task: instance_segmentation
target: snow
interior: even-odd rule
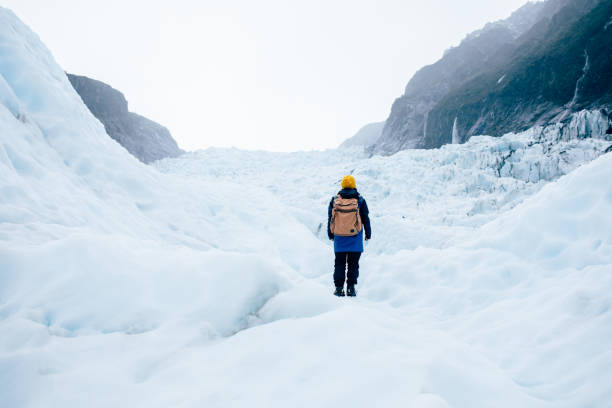
[[[368,157],[359,149],[282,153],[211,149],[157,162],[153,167],[143,165],[105,134],[103,126],[89,113],[41,41],[9,11],[0,8],[0,407],[145,406],[150,407],[335,406],[349,402],[352,406],[477,407],[563,407],[606,406],[612,398],[612,311],[612,198],[612,154],[601,155],[611,143],[605,139],[608,120],[598,112],[581,112],[566,123],[497,138],[482,136],[434,150],[408,150],[389,157]],[[357,299],[331,297],[332,247],[325,234],[327,204],[346,173],[352,173],[371,210],[373,237],[362,259]]]
[[[350,148],[358,146],[367,147],[373,145],[380,137],[384,128],[385,122],[376,122],[365,125],[354,135],[343,142],[339,147],[339,149]]]

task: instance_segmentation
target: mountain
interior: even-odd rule
[[[357,146],[369,146],[375,143],[381,135],[385,122],[373,122],[375,123],[370,123],[364,126],[354,135],[342,143],[338,148],[343,148]]]
[[[447,143],[464,142],[474,135],[486,134],[496,136],[524,130],[530,127],[569,119],[571,113],[584,109],[604,109],[607,115],[612,101],[612,57],[609,51],[612,47],[609,23],[612,12],[612,2],[592,0],[550,0],[543,2],[526,4],[505,20],[488,24],[482,29],[467,36],[460,45],[447,51],[441,60],[418,71],[409,82],[403,95],[395,101],[380,138],[369,150],[378,154],[392,154],[400,150],[411,148],[435,148]]]
[[[183,153],[171,135],[167,128],[147,118],[129,111],[127,101],[122,93],[103,82],[83,76],[67,74],[70,82],[92,114],[104,125],[107,133],[133,155],[143,162],[148,163],[167,157],[175,157]]]

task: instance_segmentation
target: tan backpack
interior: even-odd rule
[[[355,236],[361,231],[362,225],[358,205],[358,199],[354,198],[346,199],[338,195],[334,200],[330,225],[330,229],[333,234],[337,236]]]

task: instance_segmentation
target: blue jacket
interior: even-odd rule
[[[334,239],[334,252],[364,252],[363,239],[363,235],[365,230],[365,239],[371,239],[371,229],[369,215],[369,211],[365,199],[360,195],[356,189],[342,189],[338,194],[343,198],[358,198],[358,203],[359,211],[363,227],[357,235],[353,236],[334,236],[330,229],[330,225],[334,200],[336,196],[332,197],[328,209],[328,224],[327,229],[329,240]]]

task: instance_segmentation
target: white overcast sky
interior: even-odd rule
[[[366,123],[385,120],[395,98],[401,95],[406,84],[416,70],[439,59],[445,49],[458,44],[465,35],[491,21],[505,18],[527,1],[523,0],[430,0],[420,1],[398,0],[217,1],[175,0],[0,0],[0,4],[11,9],[38,34],[67,72],[89,76],[104,81],[125,94],[131,110],[167,126],[180,146],[188,150],[217,146],[283,151],[322,149],[336,146]]]

